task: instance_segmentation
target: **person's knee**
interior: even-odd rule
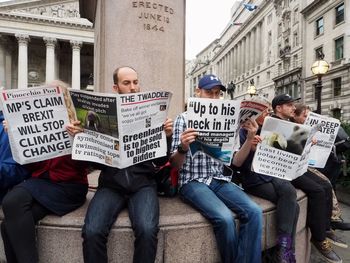
[[[247,223],[249,222],[260,225],[262,224],[262,208],[258,205],[256,203],[252,202],[242,218],[239,219],[241,219],[241,223]]]
[[[8,216],[13,210],[17,210],[17,208],[24,207],[25,203],[30,199],[31,199],[30,193],[27,193],[26,190],[19,188],[14,188],[14,189],[7,193],[4,198],[2,202],[2,208],[5,215],[6,216]]]
[[[283,188],[281,192],[281,196],[282,195],[286,197],[291,200],[295,200],[296,203],[297,193],[297,192],[295,188],[295,187],[290,184],[291,185],[287,185],[283,186]]]
[[[94,242],[101,240],[107,240],[108,235],[109,234],[104,231],[96,227],[94,227],[91,225],[85,223],[82,229],[82,236],[85,241]]]
[[[224,212],[217,216],[214,221],[215,225],[221,228],[228,229],[234,229],[235,227],[235,222],[233,214],[229,211],[230,212]]]
[[[136,237],[140,237],[149,238],[151,239],[156,237],[159,231],[159,227],[157,223],[155,222],[143,220],[141,220],[135,224],[133,228],[134,228],[135,234]]]

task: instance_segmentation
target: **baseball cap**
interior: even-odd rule
[[[281,105],[292,102],[299,100],[301,98],[293,98],[288,94],[282,94],[275,96],[273,100],[272,101],[272,108],[274,109],[277,107],[275,106]]]
[[[226,87],[222,84],[218,77],[212,74],[208,74],[210,75],[204,75],[199,81],[198,88],[203,89],[209,90],[217,86],[219,86],[222,91],[226,91]]]

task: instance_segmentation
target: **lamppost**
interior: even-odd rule
[[[231,99],[232,101],[234,97],[234,94],[236,86],[233,82],[232,80],[227,86],[227,93],[230,95]]]
[[[256,87],[254,85],[254,81],[252,78],[250,81],[250,84],[247,89],[247,92],[250,96],[251,97],[254,95],[256,95]]]
[[[316,113],[321,114],[321,101],[322,81],[322,76],[326,74],[327,73],[329,69],[329,65],[324,59],[324,55],[322,51],[321,51],[319,52],[318,53],[318,60],[315,62],[313,64],[311,68],[312,73],[316,76],[317,76],[317,80],[318,79],[315,85],[316,97],[317,102],[317,106]]]

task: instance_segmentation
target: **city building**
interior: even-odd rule
[[[306,104],[311,106],[313,110],[317,108],[317,76],[313,75],[311,68],[313,63],[319,59],[318,54],[323,53],[324,59],[329,65],[329,71],[322,77],[321,100],[321,112],[345,121],[350,121],[350,1],[328,0],[321,0],[319,1],[313,1],[306,6],[302,11],[304,19],[305,37],[303,45],[304,54],[303,58],[304,64],[304,73],[305,87],[304,91],[305,97],[304,99]]]
[[[54,79],[60,79],[70,84],[73,88],[80,89],[85,89],[92,82],[94,47],[94,33],[92,25],[88,20],[80,18],[79,9],[79,1],[31,0],[13,0],[0,3],[0,86],[9,89],[37,86]]]
[[[214,40],[211,44],[197,55],[186,75],[191,85],[187,88],[193,89],[201,76],[207,72],[217,74],[232,93],[234,98],[244,98],[249,97],[248,90],[256,95],[264,96],[270,100],[277,94],[288,93],[294,97],[299,97],[315,111],[317,107],[317,89],[315,89],[318,78],[311,71],[312,64],[319,58],[315,55],[322,51],[330,66],[328,73],[322,77],[322,113],[330,115],[346,121],[350,121],[350,89],[350,76],[349,72],[350,62],[350,45],[349,41],[350,31],[350,14],[349,9],[350,1],[310,0],[306,1],[296,0],[255,0],[248,3],[256,8],[249,10],[245,7],[243,2],[234,2],[231,11],[231,18],[219,38]],[[228,92],[225,97],[231,97]],[[251,89],[252,84],[255,88]]]

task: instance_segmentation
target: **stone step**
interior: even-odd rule
[[[209,222],[199,213],[191,207],[181,201],[179,197],[171,198],[160,197],[160,229],[156,262],[177,263],[181,262],[200,263],[206,263],[220,262],[212,227]],[[40,262],[61,263],[78,263],[83,262],[81,232],[87,207],[95,192],[89,191],[85,204],[78,209],[62,217],[54,216],[48,216],[41,220],[37,228],[39,253]],[[134,237],[127,211],[123,210],[111,230],[108,242],[108,252],[109,262],[132,262]],[[310,254],[309,231],[305,228],[307,199],[303,192],[298,191],[298,200],[300,207],[300,214],[297,229],[296,251],[298,263],[308,262]],[[276,231],[275,206],[270,202],[260,198],[252,197],[262,208],[264,212],[264,228],[261,248],[266,249],[275,246],[277,237]],[[4,261],[5,257],[2,245],[0,251],[0,261]],[[0,219],[4,216],[1,210]]]

